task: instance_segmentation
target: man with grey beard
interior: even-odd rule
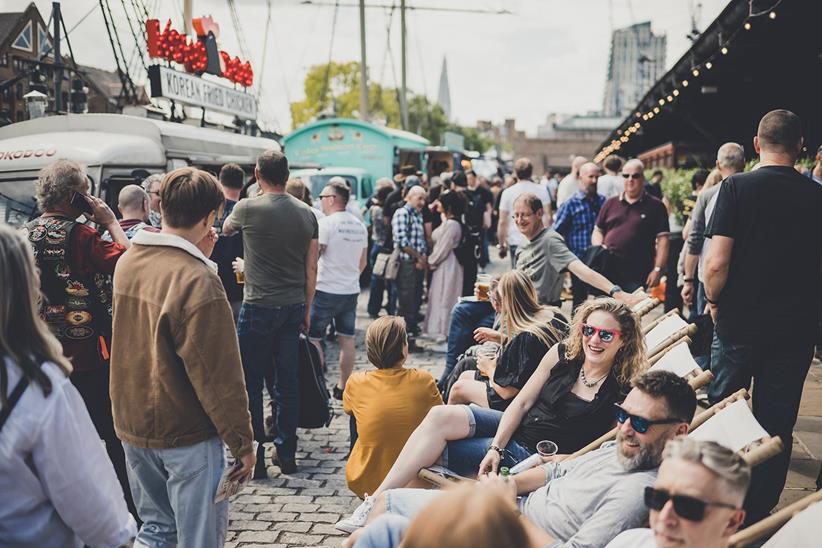
[[[607,443],[600,448],[575,459],[557,459],[509,478],[481,477],[481,482],[503,483],[522,513],[521,520],[534,546],[592,548],[604,546],[622,531],[640,526],[648,519],[648,511],[643,502],[644,488],[654,485],[665,445],[670,439],[686,434],[696,408],[695,393],[685,380],[673,373],[665,371],[651,371],[637,377],[632,384],[633,388],[622,403],[614,407],[618,429],[616,441]],[[366,527],[355,534],[346,546],[364,547],[396,546],[404,525],[442,492],[416,489],[394,489],[383,494],[390,497],[390,504],[375,504]]]

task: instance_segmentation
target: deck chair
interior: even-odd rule
[[[747,403],[749,396],[747,390],[742,389],[696,416],[692,422],[689,436],[700,441],[713,441],[741,454],[743,458],[752,467],[782,452],[784,448],[780,437],[771,437],[757,421]]]
[[[659,316],[653,320],[642,327],[642,331],[643,335],[645,335],[654,328],[660,323],[666,319],[672,316],[678,316],[678,312],[675,308]]]
[[[662,304],[660,300],[652,297],[648,297],[643,300],[639,302],[632,306],[631,310],[641,318],[650,312],[660,304]]]
[[[646,355],[649,360],[673,345],[679,342],[685,337],[690,336],[696,333],[697,327],[695,324],[689,324],[677,314],[673,314],[666,317],[654,327],[649,332],[645,334]]]
[[[815,504],[821,506],[814,509],[815,516],[809,516],[800,527],[808,527],[807,532],[809,536],[813,532],[818,535],[818,523],[815,523],[815,518],[820,515],[816,510],[822,511],[822,491],[818,491],[801,499],[747,528],[741,530],[732,535],[729,540],[729,548],[738,548],[747,546],[775,532],[787,524],[799,513]],[[775,537],[773,546],[784,546]],[[772,542],[767,542],[764,547],[769,547]]]
[[[656,355],[653,360],[649,360],[651,365],[650,370],[667,370],[675,373],[681,377],[688,378],[699,375],[703,372],[699,365],[695,361],[690,351],[686,338],[668,348],[667,350]]]

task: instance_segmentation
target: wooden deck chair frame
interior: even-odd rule
[[[639,317],[642,318],[662,303],[658,298],[649,298],[646,300],[641,302],[642,306],[633,312]]]
[[[656,354],[648,360],[650,366],[654,365],[676,346],[681,343],[686,343],[689,347],[692,342],[690,336],[685,336],[679,340],[674,344],[670,345],[662,351]],[[694,371],[698,374],[702,370],[698,370],[695,367]]]
[[[673,309],[658,317],[646,325],[642,327],[642,334],[646,335],[654,328],[661,323],[666,319],[673,316],[678,315],[678,311],[675,309]]]
[[[774,533],[787,523],[797,514],[817,502],[822,502],[822,491],[817,491],[797,501],[747,528],[741,530],[732,535],[729,540],[729,548],[739,548],[747,546],[756,541]]]
[[[684,338],[693,336],[696,332],[698,328],[696,324],[690,324],[681,328],[669,336],[652,349],[647,350],[647,358],[650,360],[654,358],[657,354],[664,351],[675,344],[679,342]]]

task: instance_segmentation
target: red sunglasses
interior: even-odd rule
[[[607,343],[612,342],[616,336],[621,336],[622,332],[615,330],[611,330],[595,327],[588,324],[581,324],[581,331],[584,337],[588,338],[592,337],[596,334],[599,334],[600,341]]]

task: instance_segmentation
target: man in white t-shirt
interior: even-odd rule
[[[312,303],[309,333],[309,338],[318,348],[323,357],[322,342],[323,336],[330,322],[334,320],[340,348],[340,380],[333,390],[334,397],[341,400],[345,384],[353,369],[355,354],[355,324],[357,301],[359,293],[359,277],[367,262],[367,230],[363,223],[346,210],[350,195],[349,187],[343,182],[331,181],[318,196],[325,216],[318,221],[320,254],[315,298]]]
[[[579,180],[580,170],[583,165],[588,162],[587,158],[580,156],[576,156],[572,161],[572,166],[571,171],[559,184],[557,192],[557,208],[558,208],[575,194],[579,186]]]
[[[551,203],[549,194],[545,186],[536,183],[531,180],[533,169],[531,161],[527,158],[520,158],[515,161],[514,168],[517,180],[513,185],[503,190],[500,201],[500,208],[498,230],[498,246],[500,258],[504,258],[510,251],[512,268],[516,267],[516,247],[528,243],[528,239],[517,228],[514,218],[514,203],[519,196],[525,193],[531,193],[535,195],[545,204]],[[552,216],[551,207],[544,207],[543,224],[550,227]]]

